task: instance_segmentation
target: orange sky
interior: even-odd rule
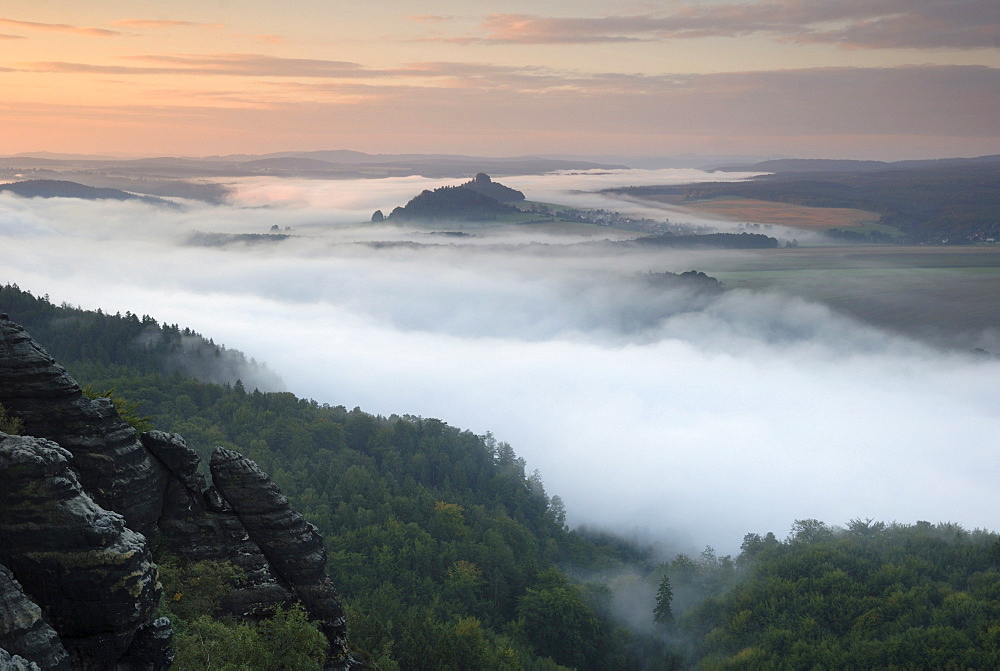
[[[0,7],[0,155],[34,152],[200,155],[342,148],[385,153],[428,152],[503,155],[538,153],[667,155],[687,152],[895,158],[1000,154],[1000,4],[994,0],[790,0],[618,2],[592,0],[488,3],[479,0],[370,3],[375,6],[315,0],[279,4],[254,0],[131,1],[6,0]]]

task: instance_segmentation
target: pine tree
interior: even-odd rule
[[[672,621],[672,612],[671,608],[673,595],[668,575],[664,575],[659,585],[656,600],[656,605],[653,612],[654,616],[654,622],[665,625]]]

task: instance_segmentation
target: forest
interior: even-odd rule
[[[134,426],[180,433],[204,459],[216,444],[244,453],[259,464],[324,538],[332,577],[344,603],[350,640],[359,657],[378,669],[507,669],[998,668],[1000,658],[1000,536],[990,530],[966,530],[959,523],[794,520],[786,536],[762,529],[745,534],[737,556],[720,556],[710,547],[693,554],[668,554],[601,529],[567,527],[563,500],[545,490],[542,473],[530,471],[513,447],[489,434],[476,435],[436,419],[400,414],[386,417],[303,399],[284,391],[262,391],[247,379],[274,379],[265,367],[194,332],[144,316],[88,312],[6,284],[0,288],[0,310],[19,323],[91,393],[110,395]],[[226,589],[241,578],[231,567],[203,562],[187,565],[161,554],[158,558],[165,587],[163,610],[175,622],[178,668],[319,668],[311,651],[319,644],[300,610],[291,609],[258,626],[212,617]],[[302,654],[278,656],[293,641]]]

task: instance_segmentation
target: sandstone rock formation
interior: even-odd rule
[[[97,505],[82,489],[74,471],[69,466],[71,453],[46,439],[0,435],[0,563],[9,568],[31,600],[39,606],[45,622],[54,629],[70,657],[73,668],[102,669],[127,660],[133,655],[145,655],[144,649],[133,647],[138,633],[149,625],[159,599],[160,588],[148,544],[142,535],[126,527],[124,518]]]
[[[18,655],[12,655],[4,649],[0,648],[0,668],[4,671],[40,671],[40,667],[33,662],[31,662]]]
[[[163,486],[163,474],[138,441],[135,431],[121,419],[108,399],[88,399],[83,395],[79,386],[49,354],[32,340],[22,327],[8,320],[0,319],[0,403],[24,422],[24,434],[52,440],[70,452],[70,462],[79,475],[80,482],[97,504],[124,516],[130,528],[146,535],[155,529],[160,503],[157,497]]]
[[[290,507],[288,501],[269,477],[260,470],[254,462],[235,452],[218,447],[213,452],[210,465],[214,483],[231,506],[282,582],[288,586],[310,615],[318,621],[331,646],[331,654],[337,664],[348,662],[347,649],[346,622],[334,588],[326,573],[326,555],[322,539],[316,528]]]
[[[255,619],[267,617],[277,605],[301,602],[312,618],[318,620],[331,645],[328,669],[346,669],[360,666],[348,653],[344,615],[326,571],[326,556],[319,533],[292,508],[273,482],[249,459],[218,447],[211,461],[213,486],[198,471],[199,459],[179,435],[153,431],[138,437],[107,399],[87,400],[74,380],[16,324],[0,314],[0,404],[23,423],[25,436],[0,435],[0,668],[159,670],[172,662],[170,622],[164,618],[152,619],[161,590],[146,535],[157,531],[170,551],[188,560],[230,561],[244,571],[248,579],[221,604],[225,613]]]
[[[226,614],[255,619],[269,615],[276,606],[295,601],[288,589],[279,581],[261,550],[253,541],[228,502],[220,496],[215,488],[207,488],[204,477],[197,471],[200,460],[197,454],[187,446],[180,435],[154,431],[141,435],[142,442],[156,458],[160,460],[169,473],[159,525],[164,542],[172,553],[191,561],[228,561],[243,571],[246,576],[245,582],[224,599],[222,606]]]
[[[26,659],[23,667],[17,667],[10,655],[36,660],[37,668],[64,671],[70,668],[67,653],[54,630],[42,618],[41,609],[25,595],[21,586],[6,567],[0,565],[0,632],[7,632],[3,643],[6,647],[7,659],[0,658],[0,669],[17,668],[28,668]]]

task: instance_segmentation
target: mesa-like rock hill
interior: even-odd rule
[[[425,190],[413,198],[405,206],[393,208],[387,219],[394,221],[413,220],[466,219],[472,221],[491,220],[504,215],[518,212],[517,208],[509,203],[526,199],[523,193],[494,181],[486,174],[479,172],[474,179],[457,186],[445,186],[432,190]],[[380,210],[377,216],[373,216],[373,221],[380,221]]]
[[[345,618],[336,593],[326,573],[326,554],[317,529],[291,508],[275,484],[248,458],[218,447],[211,458],[211,486],[198,471],[199,459],[179,435],[153,431],[139,435],[120,416],[109,399],[88,399],[74,380],[19,325],[0,314],[0,405],[23,424],[22,436],[0,432],[0,668],[49,669],[166,669],[172,662],[170,620],[154,617],[161,590],[149,540],[157,532],[170,552],[184,559],[229,561],[243,570],[248,578],[221,605],[226,614],[249,619],[266,618],[277,607],[300,603],[331,643],[327,669],[359,668],[347,649]]]

